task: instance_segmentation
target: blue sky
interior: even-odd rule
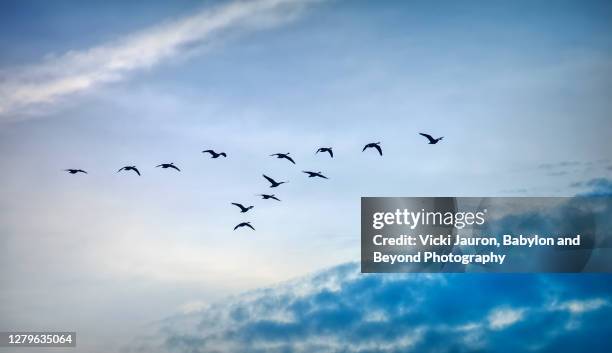
[[[359,196],[567,196],[588,192],[612,179],[610,148],[612,5],[603,1],[407,1],[287,1],[263,0],[251,2],[197,1],[154,2],[150,1],[2,1],[0,10],[0,162],[6,167],[0,180],[0,284],[0,328],[74,328],[82,333],[81,349],[96,353],[105,338],[122,335],[122,341],[146,330],[147,324],[176,312],[191,311],[232,294],[263,287],[359,258]],[[275,190],[282,203],[263,202],[254,195],[268,190],[262,173],[291,182]],[[381,140],[385,157],[360,152],[364,143]],[[228,152],[227,160],[209,160],[199,152],[210,147]],[[445,137],[443,143],[429,147],[417,133],[422,131]],[[229,202],[242,202],[256,205],[249,217],[241,216]],[[248,218],[257,229],[255,233],[232,231],[233,225]],[[184,170],[179,174],[153,168],[157,163],[173,161]],[[307,180],[300,170],[322,170],[331,180]],[[267,156],[271,153],[291,151],[297,166]],[[142,170],[142,177],[114,172],[121,167],[134,164]],[[313,154],[318,146],[334,146],[335,159]],[[63,168],[88,169],[89,175],[65,175]],[[572,277],[573,286],[586,286],[591,280]],[[32,300],[44,296],[49,299],[34,306]]]
[[[607,319],[611,313],[609,276],[588,274],[558,276],[513,274],[497,275],[467,274],[427,275],[419,274],[401,275],[361,274],[357,263],[347,263],[270,289],[251,292],[197,312],[173,316],[159,323],[159,336],[153,341],[139,340],[130,351],[210,352],[217,351],[267,352],[518,352],[526,351],[547,352],[608,351],[610,327]]]

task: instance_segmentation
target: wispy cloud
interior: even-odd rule
[[[504,308],[499,308],[492,311],[488,316],[489,328],[493,330],[500,330],[510,326],[518,322],[523,319],[524,315],[524,310],[520,309]]]
[[[575,344],[589,351],[607,351],[595,342],[608,336],[611,328],[603,318],[610,314],[609,297],[610,284],[605,275],[582,277],[578,276],[494,275],[486,277],[465,274],[461,275],[386,274],[380,275],[360,274],[358,264],[344,264],[320,273],[278,286],[249,293],[206,308],[169,318],[162,322],[157,342],[136,343],[129,351],[216,352],[434,352],[511,352],[533,350],[564,352],[576,351]]]
[[[295,18],[306,5],[314,0],[257,0],[255,1],[239,1],[215,8],[202,10],[190,16],[127,35],[115,41],[83,50],[70,51],[37,64],[3,71],[0,80],[0,122],[15,119],[15,115],[22,116],[31,114],[33,110],[43,105],[56,102],[62,98],[81,92],[87,91],[102,84],[124,79],[137,70],[151,68],[197,44],[214,41],[224,31],[242,29],[252,29],[276,25]]]

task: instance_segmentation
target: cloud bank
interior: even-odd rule
[[[37,64],[3,71],[0,77],[0,121],[15,120],[14,116],[32,112],[42,104],[54,103],[60,99],[80,92],[84,92],[102,84],[124,79],[137,70],[151,68],[195,45],[207,41],[214,41],[224,31],[249,28],[251,29],[275,25],[293,19],[306,4],[313,0],[258,0],[254,1],[239,1],[212,9],[206,9],[184,18],[128,35],[111,43],[104,44],[84,50],[71,51]]]
[[[612,314],[611,297],[612,283],[606,275],[493,275],[459,274],[437,275],[413,274],[360,274],[358,264],[348,263],[277,287],[256,291],[201,310],[165,319],[159,331],[161,340],[157,345],[139,344],[132,351],[205,352],[486,352],[547,351],[561,352],[578,351],[604,352],[612,330],[612,325],[607,318]]]

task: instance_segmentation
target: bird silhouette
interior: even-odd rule
[[[281,201],[281,200],[277,198],[273,193],[272,195],[266,194],[259,194],[259,196],[262,196],[262,199],[275,199],[273,200]]]
[[[263,173],[263,177],[271,183],[270,187],[272,188],[277,187],[282,184],[285,183],[287,183],[287,181],[276,182],[275,180],[269,177],[264,174]]]
[[[323,148],[319,148],[316,152],[316,154],[320,152],[328,152],[331,158],[333,158],[333,152],[331,147],[321,147]]]
[[[129,171],[133,171],[139,175],[139,176],[141,175],[138,169],[134,166],[125,166],[121,168],[117,171],[117,173],[123,171],[121,170]]]
[[[163,169],[172,168],[180,172],[180,169],[177,167],[172,163],[163,163],[155,167],[162,167]]]
[[[377,142],[373,143],[369,143],[364,146],[362,150],[362,152],[369,148],[375,148],[381,156],[383,155],[382,150],[380,146],[380,142]]]
[[[243,222],[241,223],[240,223],[234,227],[234,231],[235,230],[241,227],[248,227],[252,229],[252,230],[256,230],[255,229],[250,223],[251,222]]]
[[[306,171],[304,171],[302,172],[308,174],[309,179],[310,178],[314,177],[318,177],[326,179],[329,179],[326,176],[322,175],[320,171],[318,172]]]
[[[209,150],[211,149],[202,151],[202,153],[209,153],[211,154],[211,158],[218,158],[220,156],[227,157],[226,153],[224,152],[222,152],[218,153],[213,150]]]
[[[430,135],[425,133],[418,133],[421,135],[427,138],[429,142],[429,144],[436,144],[444,138],[445,137],[434,138]]]
[[[269,156],[275,156],[280,159],[282,159],[283,158],[288,160],[294,164],[296,164],[294,160],[290,157],[289,156],[290,153],[289,152],[285,153],[276,153]]]
[[[81,173],[88,174],[87,172],[81,169],[67,169],[63,170],[69,173],[72,174],[74,174]]]
[[[251,205],[251,206],[246,207],[239,203],[231,203],[231,204],[236,206],[240,208],[241,212],[241,213],[245,213],[249,211],[251,209],[255,207]]]

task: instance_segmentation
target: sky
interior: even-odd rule
[[[134,337],[155,331],[164,318],[193,313],[209,317],[209,306],[246,292],[300,278],[309,282],[313,272],[342,270],[359,259],[359,209],[361,196],[572,196],[609,187],[612,174],[610,146],[612,91],[612,6],[606,1],[390,1],[382,2],[326,0],[185,1],[8,1],[0,3],[0,163],[4,166],[0,188],[0,330],[27,329],[78,330],[78,352],[124,351]],[[550,282],[577,289],[557,300],[599,300],[599,312],[609,313],[604,290],[590,290],[593,285],[605,286],[608,277],[541,277],[527,279],[544,286]],[[255,194],[270,191],[261,173],[289,182],[273,191],[282,201],[261,200]],[[381,141],[383,158],[370,151],[360,152],[365,143]],[[200,151],[210,148],[228,153],[227,159],[210,159]],[[322,171],[330,180],[308,180],[301,170]],[[445,137],[442,143],[431,147],[418,132]],[[268,156],[278,152],[291,152],[297,165]],[[231,202],[256,205],[247,215],[241,215]],[[143,176],[115,171],[126,165],[137,165]],[[334,158],[314,153],[321,146],[334,146]],[[232,230],[237,223],[249,220],[257,230]],[[183,171],[161,170],[155,165],[172,161]],[[482,320],[497,311],[494,301],[483,307]],[[65,168],[83,168],[90,174],[66,175]],[[384,276],[354,279],[366,287]],[[449,288],[465,285],[459,277],[451,277]],[[542,301],[522,303],[528,308],[545,305]]]

